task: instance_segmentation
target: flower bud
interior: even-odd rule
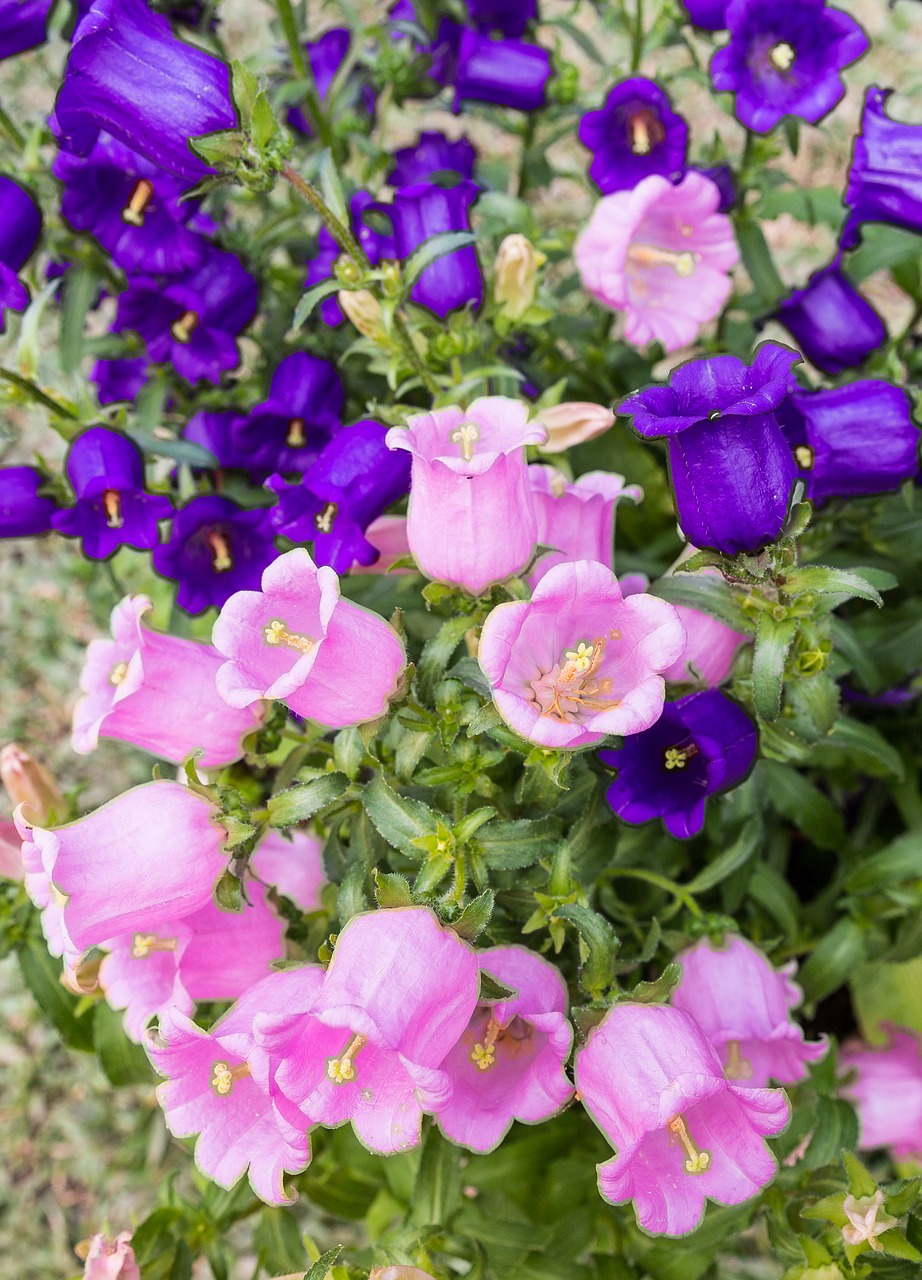
[[[547,432],[548,440],[541,450],[546,453],[560,453],[571,447],[595,438],[611,428],[615,420],[614,414],[607,407],[589,402],[565,402],[540,411],[537,419]]]
[[[520,234],[511,234],[502,241],[494,265],[494,295],[505,316],[513,320],[520,319],[534,302],[537,286],[537,271],[546,260],[546,256],[538,252],[527,238]]]
[[[28,820],[43,826],[52,821],[61,821],[65,814],[65,803],[51,774],[23,748],[13,742],[0,749],[0,778],[14,806],[26,804]]]
[[[433,1280],[430,1274],[416,1267],[404,1265],[394,1265],[383,1268],[373,1268],[369,1275],[369,1280]]]
[[[386,336],[382,320],[382,308],[376,297],[368,289],[355,291],[340,291],[337,296],[337,300],[342,310],[355,327],[364,337],[379,341]]]
[[[134,1252],[130,1244],[131,1232],[123,1231],[113,1240],[102,1234],[98,1234],[77,1246],[76,1253],[84,1259],[84,1280],[140,1280],[140,1273]]]

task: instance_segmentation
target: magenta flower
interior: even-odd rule
[[[334,729],[373,720],[385,713],[406,665],[403,646],[395,631],[380,616],[340,597],[339,578],[329,566],[317,567],[306,550],[299,547],[276,559],[263,573],[260,591],[239,591],[228,600],[215,623],[212,637],[216,649],[228,659],[217,671],[217,690],[230,706],[243,708],[263,698],[281,700],[295,713]]]
[[[806,1076],[806,1063],[823,1057],[827,1050],[826,1038],[806,1043],[802,1028],[791,1018],[790,1011],[803,1000],[800,988],[791,980],[796,968],[795,961],[776,970],[763,952],[739,936],[729,936],[720,948],[704,939],[678,956],[683,978],[671,997],[673,1005],[693,1016],[725,1064],[724,1075],[744,1087],[764,1087],[771,1080],[781,1084],[794,1084]]]
[[[642,593],[624,599],[618,581],[607,565],[583,560],[556,565],[538,584],[531,601],[502,604],[491,611],[482,629],[479,662],[492,684],[494,701],[501,716],[519,735],[545,746],[570,749],[596,744],[609,734],[634,734],[652,726],[662,714],[665,688],[662,673],[676,661],[685,646],[685,632],[672,605]]]
[[[577,240],[574,251],[585,288],[604,306],[626,314],[625,340],[640,347],[659,340],[668,353],[694,342],[702,325],[716,317],[724,307],[732,288],[728,273],[739,260],[730,218],[718,211],[722,196],[715,182],[692,169],[677,186],[658,174],[647,177],[631,190],[616,192],[600,200],[587,226]]]
[[[74,710],[72,747],[79,755],[95,750],[99,737],[123,740],[177,765],[193,752],[202,751],[199,764],[206,770],[232,763],[244,755],[242,741],[264,721],[265,709],[261,704],[245,709],[232,709],[216,692],[215,678],[223,657],[209,645],[153,631],[141,625],[141,617],[153,607],[148,596],[125,596],[111,614],[112,640],[91,640],[80,682],[83,693]]]
[[[392,428],[385,439],[390,449],[405,449],[413,455],[407,531],[410,547],[422,572],[429,578],[458,585],[475,596],[521,570],[530,559],[536,540],[536,519],[527,480],[523,446],[546,441],[546,431],[539,423],[528,423],[529,405],[499,396],[478,399],[466,410],[452,407],[410,417],[406,428]],[[502,529],[497,526],[498,513],[502,513]]]
[[[492,1006],[478,1005],[467,1029],[442,1064],[453,1085],[452,1098],[438,1113],[438,1122],[446,1137],[473,1150],[486,1153],[499,1145],[514,1120],[537,1124],[557,1113],[570,1099],[573,1088],[563,1069],[572,1045],[572,1029],[566,1017],[568,998],[566,986],[557,968],[531,950],[521,946],[494,947],[479,953],[482,967],[518,994]]]
[[[884,1047],[875,1049],[855,1043],[846,1045],[839,1060],[843,1071],[856,1073],[843,1090],[859,1110],[860,1144],[861,1149],[888,1148],[896,1160],[922,1160],[922,1053],[918,1033],[883,1023],[890,1042]]]
[[[687,644],[679,659],[664,673],[667,683],[702,682],[709,688],[717,687],[728,678],[737,650],[752,638],[733,629],[718,619],[690,607],[677,605],[676,610],[686,630]],[[719,570],[712,568],[705,568],[697,572],[702,576],[720,577]],[[681,571],[681,562],[674,567]],[[688,547],[689,555],[696,549]]]
[[[295,830],[291,832],[270,831],[256,848],[250,860],[250,867],[254,875],[266,884],[274,887],[306,913],[318,910],[321,903],[321,889],[325,879],[322,857],[322,842],[305,830]]]
[[[477,1005],[479,974],[476,953],[451,930],[442,927],[432,910],[414,907],[372,912],[352,917],[339,936],[330,967],[319,985],[306,969],[290,972],[306,976],[302,998],[292,1000],[283,1016],[258,1019],[257,1040],[271,1061],[270,1081],[280,1110],[287,1099],[289,1121],[298,1111],[310,1121],[332,1127],[351,1121],[358,1139],[372,1151],[388,1154],[413,1148],[419,1139],[422,1112],[440,1111],[451,1097],[451,1079],[440,1065],[466,1029]]]
[[[763,1138],[782,1132],[789,1118],[788,1102],[782,1090],[744,1088],[726,1081],[717,1054],[693,1018],[681,1010],[664,1006],[619,1004],[610,1010],[576,1055],[576,1087],[588,1113],[616,1149],[616,1156],[598,1166],[600,1195],[614,1205],[633,1201],[639,1227],[654,1234],[683,1235],[695,1229],[702,1219],[707,1198],[724,1205],[742,1204],[773,1179],[777,1165]]]
[[[594,560],[612,568],[615,509],[620,500],[642,501],[643,491],[638,485],[626,486],[624,476],[603,471],[587,472],[571,483],[558,468],[542,465],[531,465],[527,472],[537,519],[537,544],[558,549],[542,557],[529,580],[533,587],[557,564],[579,559]]]
[[[141,1275],[133,1248],[130,1243],[132,1236],[131,1232],[123,1231],[112,1240],[103,1234],[97,1234],[80,1249],[87,1247],[84,1262],[83,1280],[141,1280]]]

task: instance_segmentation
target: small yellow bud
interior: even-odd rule
[[[375,341],[379,341],[386,336],[382,320],[382,308],[376,297],[368,290],[341,291],[337,296],[340,307],[355,327],[362,335]]]
[[[502,241],[494,265],[494,296],[504,315],[513,320],[521,318],[534,301],[537,288],[537,272],[547,258],[535,249],[529,240],[521,234],[511,234]]]
[[[0,778],[14,805],[25,804],[27,808],[25,815],[30,824],[42,826],[52,820],[61,821],[66,817],[64,800],[51,774],[23,748],[13,742],[0,750]]]

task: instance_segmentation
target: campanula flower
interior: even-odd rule
[[[852,1042],[845,1046],[840,1056],[841,1069],[853,1077],[846,1082],[844,1091],[857,1107],[860,1129],[860,1147],[866,1150],[883,1147],[889,1149],[896,1160],[919,1160],[922,1156],[922,1052],[917,1032],[885,1024],[889,1042],[886,1046],[873,1048]]]
[[[325,879],[322,857],[322,843],[308,831],[297,829],[287,832],[269,831],[251,855],[250,868],[255,877],[291,900],[306,914],[319,910],[321,902],[321,889]]]
[[[702,682],[708,687],[717,687],[728,678],[737,650],[751,638],[747,635],[736,631],[718,619],[690,607],[677,605],[676,610],[685,629],[687,638],[686,647],[678,660],[664,674],[667,683]]]
[[[451,407],[409,417],[406,428],[392,428],[387,435],[388,448],[408,451],[412,457],[411,485],[407,531],[411,549],[422,572],[433,579],[459,585],[473,595],[480,595],[491,585],[519,572],[530,559],[536,542],[537,522],[524,460],[524,446],[545,441],[544,427],[528,421],[529,405],[504,397],[488,397],[475,400],[467,410]],[[498,537],[497,514],[502,513],[502,534]]]
[[[397,253],[392,233],[373,226],[364,220],[366,210],[380,208],[389,214],[390,206],[379,206],[369,192],[359,190],[350,199],[350,224],[372,266],[376,266],[386,259],[396,259]],[[321,227],[318,234],[316,253],[309,259],[305,287],[309,289],[333,276],[335,265],[343,252],[326,227]],[[335,295],[320,300],[319,309],[323,322],[332,327],[341,324],[345,318]]]
[[[498,33],[505,37],[517,39],[524,35],[529,23],[538,20],[538,9],[537,0],[465,0],[470,19],[478,31],[489,33]]]
[[[8,743],[0,749],[0,780],[14,806],[24,805],[26,818],[31,822],[46,825],[53,823],[66,812],[66,805],[58,786],[48,769],[17,743]]]
[[[575,242],[574,253],[584,286],[603,306],[626,313],[625,340],[639,347],[658,340],[670,352],[694,342],[702,325],[719,315],[733,288],[728,274],[739,259],[730,219],[717,211],[722,198],[716,185],[697,171],[689,171],[677,186],[659,174],[643,178],[633,189],[608,195],[598,203],[589,223]]]
[[[872,306],[850,282],[836,261],[812,275],[804,288],[794,290],[778,307],[773,315],[792,335],[799,350],[817,368],[828,374],[836,374],[859,365],[886,341],[887,331],[884,322]]]
[[[34,250],[42,229],[42,215],[37,205],[29,193],[10,177],[0,174],[0,334],[4,325],[4,308],[20,313],[27,307],[29,299],[28,289],[18,278],[18,273]]]
[[[758,348],[751,367],[729,354],[690,361],[673,370],[667,385],[639,391],[620,404],[620,412],[634,415],[634,428],[644,439],[667,438],[670,472],[679,520],[686,537],[698,547],[710,547],[732,556],[740,551],[755,552],[779,536],[786,517],[789,495],[796,476],[796,464],[779,425],[778,412],[788,393],[791,368],[801,357],[781,344],[766,342]]]
[[[537,250],[528,238],[518,233],[513,233],[504,238],[498,249],[493,268],[493,295],[501,317],[512,322],[522,319],[534,304],[538,288],[538,272],[547,260],[545,255]]]
[[[685,645],[685,632],[672,605],[642,593],[624,599],[618,580],[605,564],[583,560],[558,564],[541,579],[529,601],[515,601],[494,607],[484,623],[477,657],[491,682],[495,706],[506,723],[524,738],[548,747],[570,749],[599,743],[607,734],[637,734],[653,725],[663,713],[665,687],[662,673],[676,660]]]
[[[353,35],[348,28],[340,27],[327,30],[315,41],[307,42],[304,46],[305,57],[310,67],[318,96],[322,105],[327,107],[327,98],[334,81],[348,54]],[[372,117],[375,109],[375,100],[373,88],[353,72],[346,86],[350,105],[361,115]],[[288,125],[299,132],[313,137],[313,131],[305,114],[298,105],[289,107],[286,116]],[[335,106],[340,115],[346,110],[347,102],[340,98]]]
[[[584,473],[571,483],[560,470],[550,466],[534,464],[528,467],[527,473],[537,520],[536,544],[557,549],[541,557],[529,580],[533,586],[555,565],[574,560],[595,560],[613,569],[615,508],[620,500],[641,501],[644,493],[639,487],[626,485],[624,477],[615,473],[599,471]]]
[[[261,590],[239,591],[225,603],[213,629],[213,645],[227,660],[218,671],[217,690],[230,706],[244,708],[263,698],[281,700],[295,713],[335,729],[374,720],[386,712],[406,664],[403,646],[395,631],[378,615],[341,597],[338,576],[329,566],[317,567],[305,549],[298,548],[279,557],[262,575]]]
[[[405,260],[423,243],[439,233],[470,231],[469,208],[478,196],[481,189],[472,181],[462,180],[451,188],[429,183],[419,183],[397,190],[392,205],[380,205],[379,209],[391,215],[397,256]],[[478,308],[483,300],[483,280],[475,247],[470,245],[445,254],[424,268],[413,285],[409,298],[442,319],[452,311],[468,305]]]
[[[684,119],[672,110],[669,97],[655,81],[640,77],[634,77],[618,83],[610,90],[602,107],[583,116],[579,128],[579,139],[594,156],[588,174],[604,194],[633,188],[644,178],[656,173],[676,184],[685,173],[688,127]]]
[[[148,361],[146,356],[124,358],[104,359],[96,361],[89,375],[97,390],[97,399],[100,405],[123,402],[132,403],[147,380]]]
[[[344,399],[344,388],[338,371],[331,361],[303,352],[296,352],[282,359],[272,377],[268,398],[254,407],[236,429],[236,445],[239,455],[248,459],[248,469],[254,473],[301,472],[316,460],[321,451],[341,425]]]
[[[37,47],[47,40],[47,23],[54,0],[0,0],[0,60]]]
[[[216,411],[202,410],[194,415],[185,426],[181,434],[183,439],[199,445],[214,457],[213,467],[219,471],[227,469],[250,472],[250,459],[240,443],[241,432],[246,424],[245,414],[234,410]]]
[[[550,53],[540,45],[515,39],[494,39],[489,35],[464,28],[460,34],[453,83],[455,91],[454,110],[459,111],[462,104],[470,101],[492,104],[524,111],[538,110],[545,105],[547,85],[553,74]]]
[[[393,155],[394,164],[388,176],[389,184],[396,188],[431,182],[441,175],[457,174],[464,179],[471,179],[476,158],[476,151],[472,143],[464,136],[452,142],[440,131],[424,130],[419,135],[415,143],[407,147],[396,150]]]
[[[216,692],[215,678],[223,657],[208,644],[152,630],[142,624],[142,618],[153,606],[148,596],[126,596],[111,612],[112,639],[91,640],[79,684],[83,693],[74,710],[72,747],[79,755],[94,751],[100,737],[125,741],[171,763],[180,764],[194,752],[201,752],[197,762],[205,769],[217,768],[242,758],[244,738],[258,729],[264,718],[263,707],[233,711]]]
[[[726,1080],[718,1055],[695,1020],[682,1010],[663,1006],[624,1003],[612,1007],[576,1055],[576,1085],[586,1110],[618,1153],[598,1167],[600,1195],[614,1205],[633,1201],[639,1226],[652,1234],[683,1235],[699,1226],[708,1198],[726,1206],[746,1202],[773,1179],[777,1167],[764,1139],[782,1132],[790,1116],[787,1100],[782,1090],[746,1088]]]
[[[738,195],[732,169],[727,164],[720,164],[695,170],[716,184],[720,192],[721,198],[718,208],[718,212],[725,213],[730,211],[736,203]]]
[[[696,26],[705,30],[715,31],[725,29],[726,25],[725,17],[728,0],[683,0],[683,5],[687,12],[692,23]]]
[[[141,1275],[133,1248],[130,1243],[132,1236],[130,1232],[122,1231],[113,1240],[102,1234],[95,1235],[88,1243],[84,1261],[83,1280],[141,1280]]]
[[[603,434],[613,426],[615,417],[609,408],[589,402],[564,402],[553,406],[536,410],[536,420],[547,430],[547,440],[541,447],[542,453],[560,453]]]
[[[30,466],[0,467],[0,538],[32,536],[46,532],[51,528],[51,518],[58,505],[54,499],[40,495],[38,491],[47,479],[38,469]]]
[[[366,537],[376,552],[378,557],[372,564],[364,565],[355,560],[349,571],[351,575],[368,574],[383,575],[391,572],[398,575],[409,573],[413,571],[407,567],[391,569],[395,562],[411,554],[407,534],[407,520],[405,516],[395,515],[385,515],[372,522],[366,530]]]
[[[894,120],[887,114],[886,104],[893,91],[871,86],[866,91],[860,132],[856,138],[846,192],[842,200],[850,212],[840,236],[840,245],[848,251],[860,242],[860,227],[867,222],[878,222],[903,228],[914,233],[922,232],[922,124],[909,124]]]

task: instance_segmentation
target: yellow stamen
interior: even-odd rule
[[[750,1080],[753,1075],[753,1068],[751,1062],[742,1056],[739,1040],[730,1040],[727,1044],[727,1061],[724,1073],[727,1078],[733,1080]]]
[[[357,1077],[353,1059],[367,1042],[367,1037],[357,1034],[350,1042],[341,1057],[328,1060],[327,1065],[327,1076],[334,1083],[340,1085],[352,1081]]]
[[[109,676],[109,680],[112,685],[117,686],[121,684],[127,676],[129,665],[127,662],[119,662],[112,667]]]
[[[484,1071],[490,1068],[494,1065],[496,1057],[495,1043],[502,1029],[496,1019],[490,1018],[483,1041],[475,1043],[469,1055],[470,1061],[476,1064],[479,1070]]]
[[[127,203],[121,212],[121,217],[124,222],[135,227],[143,227],[145,216],[154,194],[154,186],[149,180],[142,178],[137,181],[132,190]]]
[[[462,454],[465,461],[471,461],[474,456],[474,447],[480,436],[479,427],[473,422],[464,422],[450,433],[450,441],[460,445]]]
[[[123,528],[124,520],[121,513],[120,492],[111,488],[103,491],[102,497],[106,518],[107,527],[114,529]]]
[[[796,58],[796,51],[790,43],[783,41],[777,44],[770,50],[769,59],[774,67],[781,71],[789,71]]]
[[[155,934],[143,934],[137,933],[132,936],[131,954],[133,958],[145,958],[153,952],[170,951],[176,951],[178,943],[177,938],[160,938]]]
[[[803,470],[810,470],[813,468],[815,455],[813,449],[805,445],[799,445],[793,450],[795,459],[799,468]]]
[[[680,1115],[669,1121],[666,1127],[678,1137],[688,1156],[684,1163],[685,1172],[691,1174],[699,1174],[704,1172],[710,1167],[711,1161],[710,1152],[699,1150],[688,1132],[684,1118]]]
[[[568,666],[572,664],[575,674],[585,674],[593,666],[594,645],[581,642],[575,651],[571,650],[565,652],[565,656],[568,661]]]
[[[659,248],[651,245],[637,244],[629,246],[627,257],[635,265],[642,268],[654,267],[662,265],[671,266],[678,277],[687,278],[693,275],[698,261],[698,255],[690,251],[678,252]]]
[[[286,438],[286,445],[291,448],[299,448],[304,446],[306,441],[304,429],[305,423],[303,418],[296,417],[289,420]]]
[[[314,521],[316,527],[319,532],[326,534],[330,533],[332,528],[333,523],[338,511],[338,504],[332,502],[328,502],[320,513],[315,516]]]
[[[567,486],[566,477],[560,471],[554,471],[549,483],[552,496],[556,498],[562,497],[566,494]]]
[[[631,149],[636,155],[648,155],[652,148],[644,114],[640,113],[636,116],[632,116],[630,121]]]
[[[271,646],[284,646],[307,654],[317,642],[312,638],[302,634],[288,631],[285,623],[278,619],[273,619],[264,629],[264,635],[265,643]]]
[[[170,327],[170,331],[174,340],[182,344],[186,344],[190,341],[192,334],[198,325],[199,319],[198,314],[187,309]]]
[[[698,748],[693,742],[682,748],[668,748],[663,755],[666,770],[683,769],[688,761],[698,754]]]
[[[234,565],[229,542],[226,536],[214,530],[210,530],[205,537],[212,554],[212,566],[215,572],[221,573],[230,570]]]
[[[244,1063],[230,1069],[228,1062],[218,1061],[213,1064],[210,1086],[217,1095],[224,1097],[232,1093],[235,1082],[250,1075],[250,1067]]]

